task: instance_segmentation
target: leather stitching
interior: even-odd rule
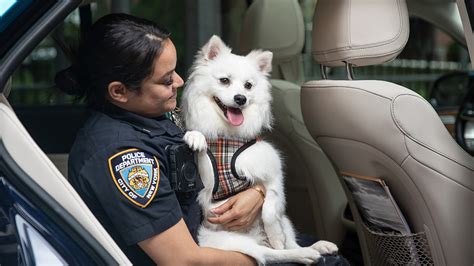
[[[468,169],[473,170],[468,166],[464,165],[452,158],[448,155],[434,148],[420,140],[419,140],[404,130],[401,124],[401,121],[398,120],[395,114],[395,104],[394,104],[397,99],[402,96],[410,96],[415,97],[421,100],[427,104],[429,104],[425,99],[419,96],[417,96],[409,94],[400,94],[395,97],[392,101],[391,106],[391,110],[392,118],[395,123],[395,124],[404,135],[405,135],[413,141],[426,148],[450,160],[459,165]]]
[[[472,189],[471,189],[465,185],[449,177],[433,168],[422,162],[418,160],[414,157],[410,155],[408,156],[411,158],[421,165],[422,165],[428,169],[429,169],[435,172],[444,177],[444,178],[449,180],[459,185],[460,186],[469,190],[472,191]],[[403,165],[402,166],[403,168]],[[405,169],[404,170],[405,172]]]

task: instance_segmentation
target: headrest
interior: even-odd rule
[[[404,0],[317,0],[313,22],[313,56],[317,63],[331,67],[338,66],[344,66],[346,62],[358,66],[381,64],[394,59],[403,49],[408,39],[409,29],[408,11]]]
[[[299,54],[302,52],[305,37],[304,32],[304,22],[303,15],[297,0],[255,0],[248,9],[244,19],[241,32],[240,49],[243,54],[247,53],[253,49],[263,49],[273,51],[273,60],[279,61],[287,59]]]

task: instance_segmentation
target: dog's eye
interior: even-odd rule
[[[249,90],[250,89],[252,88],[253,84],[249,82],[247,82],[244,84],[244,88]]]
[[[228,78],[220,78],[219,80],[222,84],[227,85],[231,82],[230,81]]]

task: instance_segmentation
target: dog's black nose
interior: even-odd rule
[[[243,95],[237,94],[239,95],[235,95],[234,97],[234,101],[239,105],[244,105],[246,102],[246,97]]]

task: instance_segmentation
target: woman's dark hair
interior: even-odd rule
[[[73,53],[72,66],[57,73],[55,80],[56,86],[62,91],[68,94],[77,96],[78,100],[84,98],[87,104],[93,108],[102,108],[106,102],[107,88],[110,82],[117,81],[121,82],[130,90],[138,90],[143,80],[152,75],[154,68],[154,60],[162,52],[163,41],[169,37],[169,32],[150,21],[125,14],[109,14],[96,21],[80,43],[77,51]]]

